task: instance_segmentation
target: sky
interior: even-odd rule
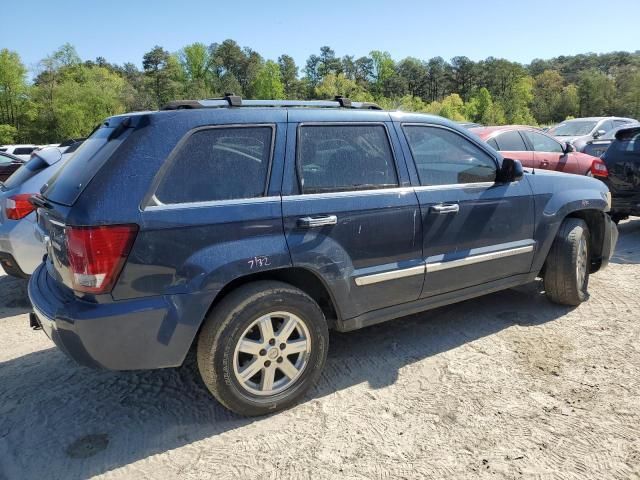
[[[102,56],[112,63],[132,62],[141,67],[142,55],[157,44],[173,52],[192,42],[215,43],[230,38],[257,51],[267,59],[275,59],[284,52],[291,55],[301,68],[310,54],[317,53],[322,45],[330,45],[339,57],[348,54],[359,57],[373,50],[389,51],[395,60],[410,56],[426,59],[437,56],[447,59],[460,54],[476,60],[492,56],[528,64],[533,59],[590,52],[603,53],[617,50],[640,51],[640,0],[623,0],[610,4],[601,0],[543,0],[529,1],[413,0],[365,1],[331,0],[286,2],[277,0],[218,2],[214,0],[151,1],[123,0],[28,0],[11,3],[11,8],[3,8],[0,23],[0,47],[17,51],[28,68],[35,69],[39,61],[66,42],[73,44],[83,61]]]

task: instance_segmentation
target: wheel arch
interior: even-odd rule
[[[602,264],[602,258],[605,230],[605,213],[599,210],[593,209],[587,209],[583,210],[577,210],[569,213],[565,218],[575,218],[582,219],[587,225],[589,229],[589,246],[591,253],[591,263],[589,273],[594,273],[598,271]]]

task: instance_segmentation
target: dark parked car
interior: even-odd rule
[[[7,153],[0,152],[0,182],[4,182],[18,169],[24,164],[24,160]]]
[[[599,159],[583,153],[576,152],[572,145],[568,143],[562,144],[552,137],[538,129],[528,126],[513,125],[476,128],[470,130],[495,149],[501,152],[504,156],[518,160],[526,167],[559,171],[581,175],[597,176],[601,178],[607,176],[607,169],[603,162]]]
[[[227,99],[174,102],[163,111],[129,114],[108,118],[35,198],[38,230],[49,253],[28,284],[34,312],[29,319],[70,356],[84,365],[121,370],[180,366],[193,345],[204,383],[221,403],[240,414],[259,415],[291,406],[318,379],[327,355],[329,329],[348,331],[544,278],[546,294],[555,302],[574,305],[586,300],[589,275],[608,265],[618,234],[608,215],[608,190],[602,182],[588,177],[551,172],[524,173],[518,160],[506,159],[464,129],[441,117],[384,111],[371,104],[352,103],[347,100],[310,102]]]
[[[612,206],[611,215],[615,223],[631,215],[640,217],[640,124],[632,127],[622,128],[616,132],[615,139],[602,157],[608,168],[610,175],[606,182],[612,195]]]
[[[625,128],[637,126],[640,126],[640,124],[636,123],[626,124],[622,126],[618,126],[601,137],[600,138],[588,141],[583,151],[586,154],[597,157],[600,157],[604,154],[615,139],[615,136],[618,131]]]

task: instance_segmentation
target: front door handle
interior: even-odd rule
[[[323,216],[305,217],[298,218],[297,223],[299,227],[306,228],[312,228],[333,225],[337,224],[337,215],[321,215]]]
[[[440,214],[459,213],[459,204],[441,204],[439,205],[434,205],[430,207],[430,213]]]

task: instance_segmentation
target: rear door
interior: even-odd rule
[[[533,130],[523,130],[523,134],[529,142],[534,154],[534,157],[537,168],[557,171],[561,171],[569,173],[577,173],[577,163],[571,161],[570,156],[564,153],[562,146],[559,142],[547,135]]]
[[[505,157],[519,160],[525,167],[532,168],[537,167],[534,157],[534,153],[529,149],[528,150],[525,142],[520,133],[516,130],[510,130],[498,134],[494,138],[498,148],[497,148],[502,154]]]
[[[414,300],[419,297],[424,277],[424,262],[422,256],[422,232],[418,202],[409,180],[396,135],[387,113],[373,112],[356,117],[372,120],[343,123],[328,120],[345,118],[326,113],[327,121],[317,122],[318,115],[308,116],[310,112],[290,111],[282,205],[286,238],[294,266],[311,271],[328,286],[344,320],[366,312]]]
[[[421,296],[428,297],[529,272],[535,246],[533,238],[534,209],[532,192],[526,180],[505,184],[495,183],[498,161],[484,147],[453,129],[438,125],[397,123],[397,130],[402,133],[402,142],[406,157],[415,160],[408,163],[420,204],[423,229],[423,249],[426,266],[425,284]]]

